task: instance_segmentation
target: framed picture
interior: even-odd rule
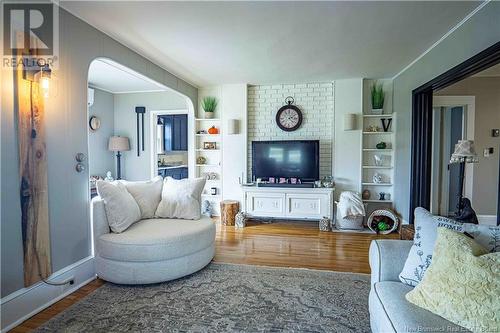
[[[287,178],[281,177],[279,179],[279,183],[282,184],[288,183],[287,182]]]
[[[290,177],[290,183],[293,184],[297,184],[297,178],[292,177],[291,179]]]
[[[269,177],[268,180],[269,183],[275,183],[275,178],[273,177]]]
[[[204,144],[203,148],[209,150],[215,150],[216,148],[216,142],[204,142]]]

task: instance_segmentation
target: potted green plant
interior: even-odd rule
[[[202,107],[204,111],[204,117],[207,119],[212,119],[214,116],[214,112],[216,108],[218,103],[216,98],[214,97],[208,96],[203,98],[202,103]]]
[[[372,112],[372,114],[383,114],[383,110],[385,97],[385,92],[384,92],[382,84],[376,82],[372,85],[371,90]]]

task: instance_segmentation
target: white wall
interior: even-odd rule
[[[246,150],[247,138],[247,84],[232,84],[222,86],[222,138],[223,142],[222,149],[223,163],[222,167],[223,183],[223,199],[234,200],[240,201],[240,207],[241,207],[243,195],[239,181],[238,183],[239,176],[244,182],[246,178],[247,162],[247,154]],[[231,135],[227,133],[227,123],[228,119],[237,119],[239,123],[239,133]]]
[[[122,153],[122,178],[129,180],[145,180],[150,178],[151,166],[151,156],[152,152],[150,127],[151,111],[166,110],[175,110],[188,109],[186,98],[174,92],[166,91],[162,92],[131,93],[121,94],[114,94],[114,134],[117,135],[128,137],[130,141],[131,150]],[[135,110],[135,106],[142,106],[146,107],[146,113],[144,119],[144,131],[145,151],[140,150],[140,156],[137,155],[136,115]]]
[[[114,134],[114,99],[113,94],[98,89],[94,89],[94,103],[89,109],[89,118],[92,116],[97,116],[101,122],[101,127],[95,132],[88,130],[89,136],[89,154],[88,158],[90,175],[97,175],[105,177],[107,171],[112,171],[114,175],[115,164],[112,152],[108,151],[108,138]]]
[[[361,181],[361,139],[363,103],[363,79],[335,80],[335,96],[334,100],[335,114],[334,160],[333,174],[336,182],[336,198],[343,190],[360,191]],[[356,130],[348,131],[343,131],[343,118],[346,113],[353,113],[357,115],[357,125]]]
[[[248,86],[248,177],[251,177],[251,142],[266,140],[320,140],[320,177],[332,175],[332,163],[334,107],[333,97],[334,93],[333,82],[327,83],[290,84],[274,85]],[[276,124],[275,117],[279,108],[286,104],[284,99],[288,96],[293,96],[295,103],[303,112],[303,123],[298,130],[291,132],[282,131]]]

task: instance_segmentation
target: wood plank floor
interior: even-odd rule
[[[398,233],[385,236],[359,233],[322,232],[318,231],[317,223],[305,222],[278,221],[270,224],[251,222],[243,229],[237,229],[217,224],[216,251],[214,262],[269,266],[296,267],[362,273],[369,273],[368,250],[371,240],[379,238],[398,238]],[[105,283],[103,280],[97,279],[27,320],[9,332],[30,332],[101,286]]]

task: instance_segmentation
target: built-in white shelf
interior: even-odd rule
[[[374,200],[369,199],[367,200],[363,200],[363,202],[370,203],[392,203],[392,201],[390,200],[378,200],[372,199]]]
[[[220,198],[220,194],[213,195],[208,193],[204,193],[200,196],[207,197],[213,197],[217,199]]]
[[[218,149],[196,149],[196,151],[203,152],[219,152],[222,150]]]
[[[197,167],[218,167],[221,165],[215,164],[196,164]]]
[[[391,169],[394,167],[390,166],[370,166],[366,165],[361,167],[364,167],[362,168],[369,169]]]
[[[211,118],[213,119],[207,118],[197,118],[194,120],[199,121],[220,121],[220,119],[218,118]]]
[[[391,148],[382,149],[372,148],[363,148],[363,151],[373,152],[377,151],[378,152],[391,152],[394,150]]]
[[[390,118],[394,115],[390,114],[379,114],[381,115],[373,114],[363,114],[363,117],[368,118]]]
[[[391,131],[384,132],[384,131],[373,132],[369,131],[364,131],[363,134],[370,135],[386,135],[393,134],[393,132]]]
[[[362,185],[367,186],[391,186],[394,184],[390,183],[377,183],[363,182]]]
[[[219,134],[210,134],[208,133],[204,134],[200,134],[196,133],[195,135],[197,136],[204,137],[202,136],[218,137],[221,135]]]

